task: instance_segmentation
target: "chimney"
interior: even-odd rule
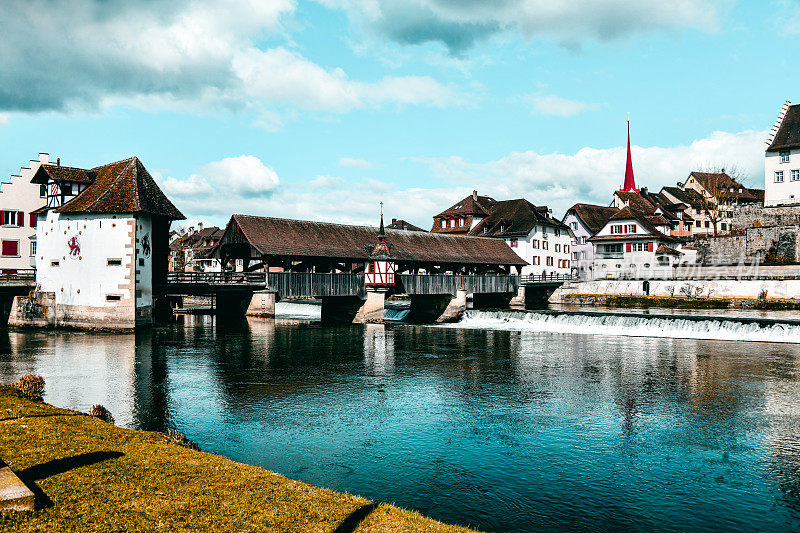
[[[643,195],[646,195],[648,191],[647,188],[648,187],[642,187],[640,191]]]
[[[57,160],[56,165],[60,167],[60,158],[61,157],[57,158]]]
[[[477,201],[478,197],[477,192],[477,190],[473,190],[472,196],[473,200],[473,201]]]
[[[396,218],[392,218],[392,222],[390,223],[395,224],[396,222]]]
[[[720,173],[723,174],[725,174],[725,170],[726,169],[722,168]]]
[[[188,233],[191,235],[194,234],[194,226],[190,226],[189,229]]]
[[[203,227],[203,223],[202,222],[198,222],[198,231],[202,231]]]

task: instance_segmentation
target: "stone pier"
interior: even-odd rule
[[[275,317],[275,306],[279,298],[275,291],[264,290],[254,292],[251,300],[246,312],[246,316],[263,317],[268,318]]]

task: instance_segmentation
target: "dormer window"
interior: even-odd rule
[[[789,163],[790,161],[790,151],[788,150],[783,150],[779,152],[780,158],[780,163]]]

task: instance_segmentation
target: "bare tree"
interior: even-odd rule
[[[696,172],[705,174],[704,180],[697,180],[702,187],[697,191],[701,193],[700,210],[707,215],[713,229],[713,234],[716,238],[718,232],[718,227],[722,221],[731,219],[731,211],[739,202],[741,196],[747,188],[744,184],[750,179],[736,164],[729,167],[706,165]]]

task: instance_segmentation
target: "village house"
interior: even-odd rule
[[[694,215],[695,223],[694,235],[702,234],[713,235],[730,231],[735,211],[739,206],[752,205],[763,205],[764,197],[764,191],[759,189],[751,189],[744,186],[726,173],[724,168],[717,172],[691,172],[684,183],[678,183],[678,188],[685,190],[693,190],[700,195],[700,210]]]
[[[594,254],[593,246],[589,239],[600,231],[611,217],[619,211],[616,207],[602,206],[582,203],[578,203],[569,208],[564,216],[563,221],[571,230],[574,237],[571,247],[571,259],[572,269],[583,279],[592,279]]]
[[[614,192],[611,206],[620,209],[628,208],[646,215],[659,215],[668,221],[667,234],[677,237],[687,237],[692,235],[693,219],[687,212],[689,206],[682,202],[674,200],[662,192],[658,193],[649,192],[646,187],[636,190],[619,190]]]
[[[571,254],[572,236],[568,227],[562,222],[552,217],[552,212],[545,206],[536,206],[524,199],[497,201],[489,197],[480,196],[474,191],[472,196],[460,201],[435,217],[433,233],[461,233],[472,236],[490,237],[504,239],[520,258],[529,264],[522,269],[522,275],[549,275],[553,274],[566,275],[571,274]],[[465,212],[472,213],[464,217],[455,214]],[[464,228],[470,229],[463,233]]]
[[[795,205],[800,203],[800,104],[792,105],[786,101],[767,140],[767,147],[765,153],[765,191],[764,202],[765,206]]]
[[[393,229],[409,231],[427,231],[410,223],[404,220],[400,219],[392,218],[391,223],[386,225],[386,229]]]
[[[180,233],[169,243],[169,271],[212,272],[221,271],[221,263],[209,255],[222,237],[223,230],[215,226],[204,227],[201,221],[196,228],[192,226],[186,231]]]
[[[613,279],[632,279],[646,277],[671,276],[673,267],[694,261],[694,257],[680,251],[678,238],[669,235],[670,223],[660,215],[645,215],[626,206],[610,217],[601,230],[588,240],[594,245],[593,271],[594,279],[606,278]]]
[[[158,187],[136,156],[125,160],[89,169],[42,164],[31,178],[32,183],[45,186],[47,190],[47,205],[34,212],[37,216],[37,291],[28,297],[15,297],[9,324],[85,328],[128,329],[154,323],[154,293],[166,285],[169,230],[170,222],[184,218]]]
[[[463,199],[444,211],[435,216],[431,233],[438,233],[457,234],[466,235],[473,229],[484,219],[488,217],[491,213],[495,200],[487,196],[479,196],[477,191],[473,191],[472,195]]]
[[[48,153],[39,153],[39,160],[31,160],[28,167],[21,168],[19,175],[12,175],[9,182],[3,182],[0,187],[0,272],[11,273],[35,267],[36,241],[36,217],[34,211],[46,204],[46,186],[32,183],[31,179],[41,165],[50,165]]]

